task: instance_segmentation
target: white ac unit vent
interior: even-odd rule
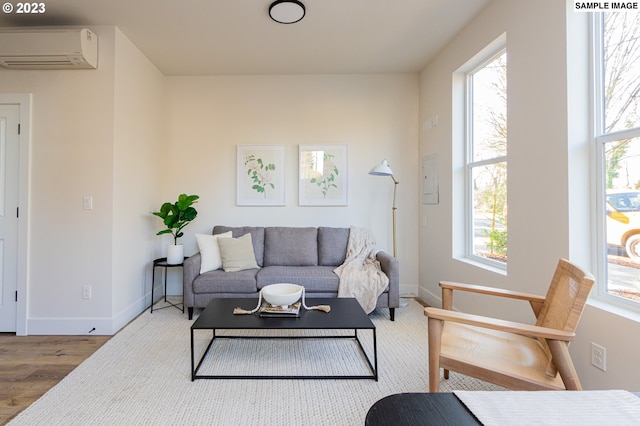
[[[97,35],[88,29],[14,29],[0,30],[0,65],[10,69],[95,69],[97,65],[97,46],[98,40]]]

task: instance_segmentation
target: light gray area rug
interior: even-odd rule
[[[427,321],[421,305],[411,299],[407,307],[396,310],[396,321],[390,322],[387,309],[376,310],[370,315],[377,329],[379,380],[235,380],[190,380],[190,321],[177,309],[156,310],[152,315],[147,311],[117,334],[58,384],[13,420],[10,425],[114,425],[118,424],[177,425],[244,425],[267,424],[290,425],[363,425],[367,410],[379,399],[395,393],[428,391]],[[215,343],[199,374],[369,374],[368,368],[355,343],[350,339],[270,339],[266,340],[222,339]],[[442,381],[441,391],[466,390],[498,390],[502,388],[451,372],[450,380]],[[210,337],[210,332],[196,331],[196,354],[202,354]],[[370,331],[360,331],[360,335],[366,350],[371,354],[372,340]]]

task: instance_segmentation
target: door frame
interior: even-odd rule
[[[0,94],[0,104],[18,105],[20,109],[19,160],[19,173],[18,196],[19,211],[17,248],[18,252],[17,273],[17,281],[16,286],[18,293],[18,299],[16,309],[16,335],[27,335],[28,268],[29,238],[29,190],[31,139],[32,94]]]

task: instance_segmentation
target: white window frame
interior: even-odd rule
[[[464,214],[454,218],[454,228],[459,227],[464,230],[462,235],[456,236],[454,231],[453,245],[454,249],[453,258],[506,276],[507,262],[501,262],[474,254],[473,245],[473,193],[472,168],[502,162],[507,162],[508,155],[473,162],[473,137],[472,90],[471,75],[476,72],[507,51],[506,34],[502,34],[455,72],[453,80],[454,92],[461,94],[456,99],[464,107],[457,110],[462,116],[460,122],[464,123],[464,130],[461,134],[461,141],[462,149],[456,151],[463,157],[459,160],[460,168],[453,167],[458,170],[459,176],[454,178],[459,194],[455,197],[459,205],[463,206]]]
[[[606,188],[605,187],[606,175],[605,171],[606,165],[604,154],[604,147],[606,143],[622,139],[640,137],[640,127],[603,134],[605,125],[604,108],[603,78],[604,66],[602,59],[603,50],[602,39],[604,27],[602,13],[593,13],[590,26],[591,32],[591,52],[592,76],[591,80],[592,96],[592,137],[595,168],[595,216],[596,243],[595,254],[596,284],[591,297],[608,305],[617,307],[640,315],[640,303],[632,300],[611,294],[607,290],[608,257],[607,257],[605,201]]]

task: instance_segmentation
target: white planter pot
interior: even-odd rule
[[[167,263],[172,265],[179,264],[183,263],[184,259],[184,249],[183,245],[169,245],[167,251]]]

